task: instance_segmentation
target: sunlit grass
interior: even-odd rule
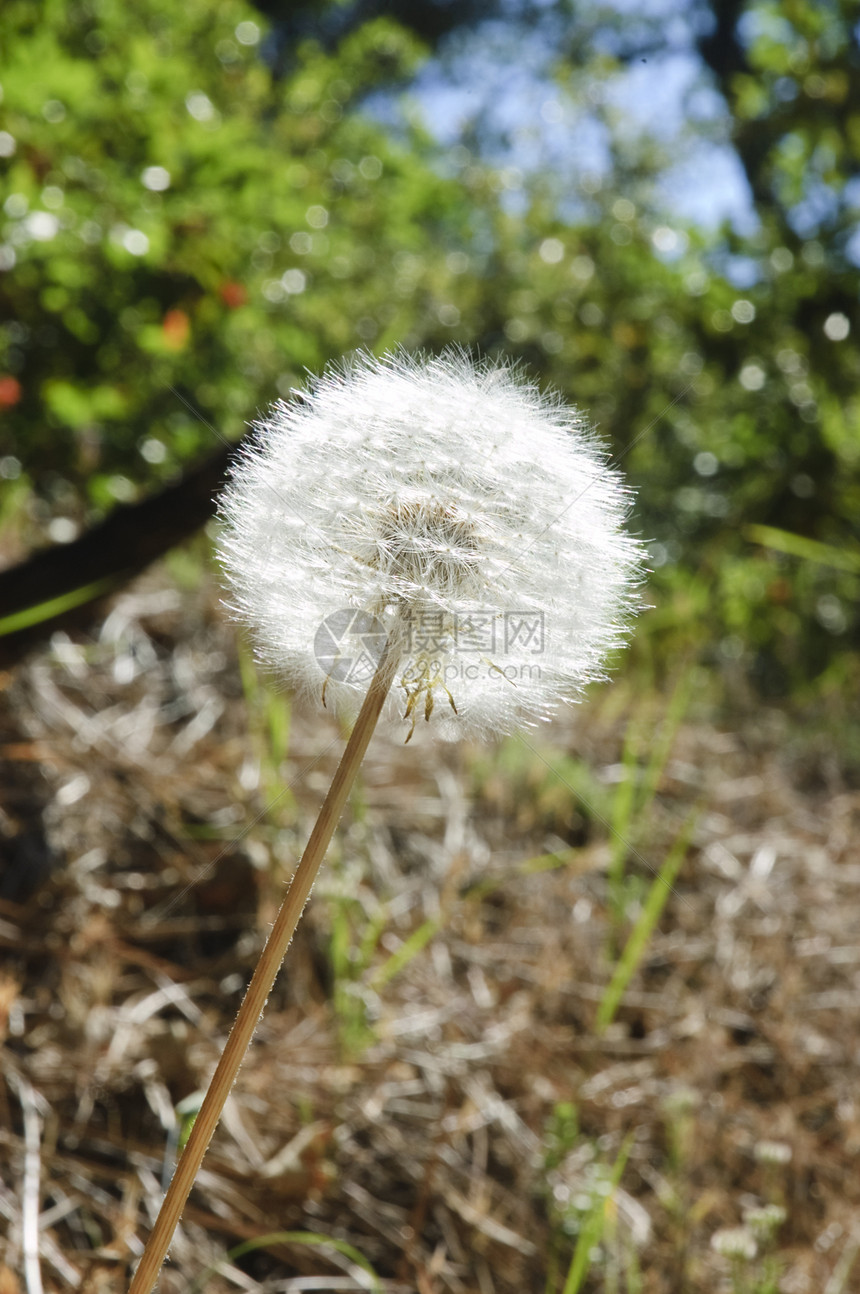
[[[695,812],[688,820],[666,857],[656,877],[650,886],[640,913],[614,968],[611,980],[599,1005],[596,1020],[596,1031],[602,1033],[615,1016],[627,987],[643,957],[658,921],[663,911],[686,855],[697,817]]]
[[[247,711],[248,723],[259,764],[259,779],[260,789],[265,805],[277,805],[275,821],[278,826],[295,812],[295,800],[287,785],[286,772],[291,726],[291,703],[288,693],[276,691],[260,672],[247,645],[240,642],[238,655],[240,675]]]

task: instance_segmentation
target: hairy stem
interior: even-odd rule
[[[188,1196],[282,962],[351,789],[389,691],[400,654],[394,634],[386,646],[306,848],[271,931],[189,1137],[175,1171],[129,1289],[129,1294],[151,1294]]]

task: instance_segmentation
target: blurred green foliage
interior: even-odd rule
[[[155,482],[213,443],[213,432],[173,394],[176,386],[224,436],[235,437],[258,406],[287,393],[303,373],[359,344],[389,344],[415,330],[432,333],[423,320],[447,294],[443,250],[467,237],[468,207],[459,189],[387,139],[382,129],[348,110],[352,99],[384,77],[408,73],[418,54],[410,36],[385,21],[370,23],[352,35],[333,58],[308,45],[289,79],[276,83],[259,57],[259,14],[240,0],[196,0],[181,7],[149,0],[131,9],[118,0],[70,5],[57,0],[40,8],[12,1],[0,18],[6,56],[2,80],[4,122],[15,148],[4,164],[5,246],[3,369],[21,385],[20,399],[8,410],[4,441],[43,492],[84,490],[97,509],[130,496],[139,481]],[[417,270],[407,294],[397,288],[406,262]],[[431,283],[422,257],[435,264]]]
[[[521,358],[599,424],[638,491],[636,523],[653,544],[655,567],[641,659],[660,671],[683,650],[772,692],[839,689],[856,671],[860,597],[860,362],[857,351],[857,175],[860,164],[860,57],[849,4],[715,4],[700,28],[699,50],[728,109],[724,124],[747,176],[758,220],[753,232],[687,230],[668,216],[656,184],[667,158],[653,140],[633,139],[591,93],[611,144],[611,172],[601,180],[583,176],[571,207],[569,175],[536,174],[509,202],[510,173],[482,161],[479,138],[442,153],[418,126],[388,130],[365,111],[367,94],[407,80],[425,55],[413,32],[389,19],[354,21],[325,46],[305,38],[272,70],[265,19],[243,0],[143,0],[131,7],[116,0],[6,0],[0,15],[2,90],[0,272],[0,472],[28,480],[30,539],[59,517],[78,524],[170,477],[222,435],[233,439],[254,414],[332,358],[357,347],[440,347],[452,341]],[[556,71],[562,92],[582,98],[660,34],[659,17],[628,23],[603,7],[557,5],[568,24]]]

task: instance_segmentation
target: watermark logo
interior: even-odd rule
[[[504,615],[504,646],[506,651],[518,651],[540,656],[544,650],[544,612],[509,612]]]
[[[383,624],[374,616],[362,611],[343,609],[330,614],[321,624],[315,635],[314,650],[317,661],[326,678],[356,686],[369,684],[381,657],[387,637]]]
[[[425,657],[407,662],[401,677],[401,683],[408,688],[432,686],[438,683],[453,686],[456,682],[465,685],[485,677],[492,679],[504,679],[510,683],[528,682],[537,683],[541,677],[541,670],[538,664],[520,660],[516,663],[495,662],[486,657],[475,660],[447,658],[435,659]]]
[[[485,656],[489,654],[515,652],[521,655],[540,655],[544,652],[545,635],[544,616],[542,612],[516,611],[501,613],[481,609],[449,615],[436,610],[416,611],[409,616],[407,624],[407,645],[410,650],[420,654],[436,653]]]
[[[528,611],[495,612],[484,609],[449,614],[431,609],[412,611],[405,623],[405,648],[402,666],[404,682],[419,682],[427,676],[446,681],[475,681],[485,670],[493,677],[502,676],[511,681],[541,676],[537,663],[528,659],[541,656],[545,647],[544,613]],[[381,620],[369,613],[346,608],[330,614],[319,627],[314,642],[315,657],[325,678],[362,688],[369,684],[383,653],[387,635]]]

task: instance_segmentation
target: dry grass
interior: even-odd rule
[[[859,1281],[860,1119],[856,1080],[860,1046],[860,793],[843,780],[838,752],[794,742],[778,711],[751,714],[732,732],[689,717],[678,731],[653,804],[636,824],[630,889],[662,860],[694,805],[701,806],[692,844],[661,922],[615,1022],[599,1037],[594,1019],[611,974],[610,836],[591,809],[610,813],[629,718],[655,728],[668,703],[659,697],[633,698],[620,681],[553,731],[552,747],[591,782],[586,804],[516,742],[494,752],[437,746],[419,729],[406,751],[398,732],[378,735],[365,766],[362,790],[345,819],[201,1175],[160,1287],[168,1294],[191,1290],[340,1291],[372,1287],[348,1252],[271,1237],[276,1232],[313,1232],[348,1243],[374,1267],[387,1294],[528,1294],[562,1289],[580,1219],[632,1133],[621,1189],[603,1217],[603,1243],[583,1289],[657,1292],[738,1289],[839,1294]],[[0,1215],[5,1232],[0,1291],[122,1291],[154,1213],[170,1159],[176,1104],[205,1085],[342,744],[329,720],[295,716],[283,761],[263,730],[280,712],[243,696],[232,631],[222,622],[211,587],[177,591],[159,571],[117,599],[92,639],[59,637],[3,682],[0,739],[3,754],[0,1027],[6,1036],[0,1097]],[[766,1254],[734,1269],[709,1240],[767,1202],[784,1207],[786,1218]],[[270,1237],[230,1262],[226,1251],[257,1237]]]

